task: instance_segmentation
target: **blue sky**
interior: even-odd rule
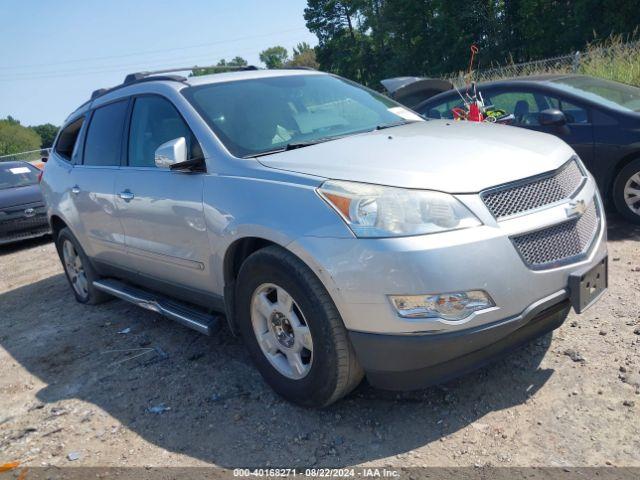
[[[93,90],[121,83],[127,73],[150,69],[212,64],[223,58],[229,59],[237,55],[244,57],[252,64],[260,66],[258,55],[262,49],[280,44],[289,50],[302,40],[316,46],[317,38],[306,29],[303,17],[305,0],[138,0],[134,1],[112,0],[56,0],[1,0],[0,9],[0,119],[10,115],[20,120],[24,126],[49,122],[59,125],[69,113],[88,98]]]

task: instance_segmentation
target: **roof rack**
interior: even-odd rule
[[[91,96],[90,101],[95,99],[117,89],[134,84],[149,81],[163,80],[168,81],[186,82],[187,78],[179,75],[164,75],[168,73],[190,71],[202,69],[206,69],[213,70],[218,69],[227,71],[230,70],[244,71],[249,70],[258,70],[258,68],[252,65],[246,66],[195,66],[166,69],[161,70],[137,72],[126,75],[123,83],[110,88],[102,88],[94,91]]]
[[[282,67],[278,67],[274,69],[279,70],[301,70],[314,71],[318,71],[315,68],[306,66],[284,66]]]

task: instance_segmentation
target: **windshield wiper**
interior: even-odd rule
[[[306,141],[295,142],[291,142],[282,147],[279,147],[274,149],[261,152],[260,153],[251,155],[244,158],[251,158],[263,156],[272,154],[279,153],[309,146],[337,139],[343,136],[335,136],[333,137],[324,137],[312,140]]]
[[[288,143],[284,148],[285,151],[293,150],[295,149],[302,148],[331,140],[328,138],[320,138],[320,139],[305,141]]]
[[[402,122],[398,122],[387,124],[377,125],[374,130],[382,130],[390,128],[408,124],[410,123],[414,123],[416,121],[400,121]]]

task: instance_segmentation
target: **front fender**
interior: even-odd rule
[[[206,176],[203,200],[205,214],[211,249],[211,269],[216,287],[221,292],[224,287],[224,275],[223,266],[226,253],[231,245],[242,238],[253,237],[266,240],[286,248],[297,239],[305,236],[339,238],[353,238],[352,233],[339,217],[316,193],[316,186],[285,182],[277,179],[272,180],[243,177],[215,176]],[[305,262],[312,268],[312,264]]]

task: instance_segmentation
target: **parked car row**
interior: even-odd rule
[[[568,75],[547,75],[484,83],[479,86],[486,104],[513,114],[512,125],[556,135],[571,145],[594,176],[606,203],[618,210],[627,220],[640,224],[640,88],[586,76]],[[453,110],[462,106],[462,96],[449,81],[416,77],[398,77],[381,82],[392,98],[418,112],[428,119],[454,119]],[[0,245],[43,235],[49,233],[43,224],[41,199],[26,203],[14,204],[24,200],[21,193],[28,191],[30,195],[37,195],[37,188],[30,185],[25,189],[8,184],[4,186],[2,212],[0,216]],[[33,162],[29,165],[20,164],[21,168],[44,167],[44,162]],[[38,212],[34,215],[31,211],[33,205]],[[6,177],[17,181],[19,177]]]

